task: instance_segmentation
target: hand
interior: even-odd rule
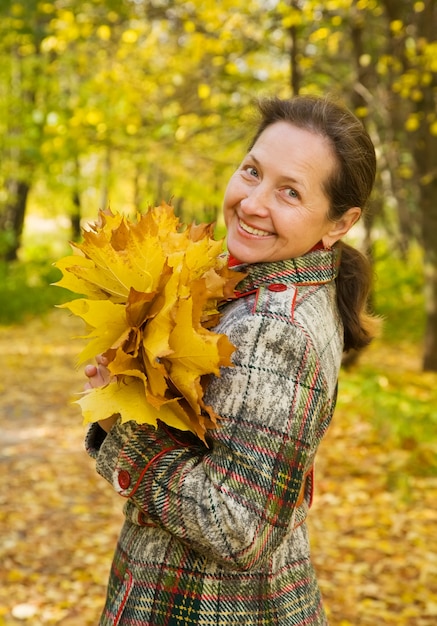
[[[87,383],[85,385],[85,390],[102,387],[109,383],[110,381],[115,379],[115,377],[111,377],[110,373],[107,367],[108,362],[106,358],[99,354],[96,358],[97,365],[90,364],[86,366],[84,371],[88,379]],[[116,414],[104,420],[100,420],[98,423],[105,432],[109,432],[117,420],[119,415]]]
[[[111,376],[109,371],[107,367],[108,362],[106,358],[99,354],[96,358],[97,366],[92,364],[87,365],[84,370],[85,375],[89,378],[84,388],[87,390],[104,386],[111,381]]]

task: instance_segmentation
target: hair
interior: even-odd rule
[[[374,183],[376,171],[376,159],[374,146],[371,139],[360,120],[342,105],[326,98],[309,96],[297,96],[290,99],[267,98],[257,102],[261,117],[258,127],[249,147],[251,149],[265,129],[276,122],[283,121],[326,138],[329,142],[336,160],[336,165],[324,186],[330,205],[328,216],[332,221],[338,221],[349,208],[359,207],[364,214]],[[378,323],[376,318],[367,312],[367,306],[372,280],[372,268],[368,258],[355,248],[340,240],[334,245],[340,249],[341,257],[336,283],[337,303],[344,327],[344,351],[359,350],[368,345],[376,333]]]

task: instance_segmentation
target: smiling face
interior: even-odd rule
[[[356,207],[348,211],[341,220],[334,222],[328,218],[330,203],[323,186],[336,166],[336,160],[328,140],[319,135],[297,127],[285,121],[278,121],[265,129],[230,180],[225,193],[223,206],[225,222],[228,230],[227,243],[229,252],[242,262],[252,263],[283,260],[303,255],[321,240],[328,248],[344,234],[360,216],[360,209]]]

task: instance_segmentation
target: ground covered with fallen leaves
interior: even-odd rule
[[[96,625],[102,604],[110,562],[121,520],[122,501],[95,472],[92,462],[83,451],[83,429],[79,409],[70,402],[83,385],[83,373],[73,368],[80,344],[71,338],[81,328],[77,322],[59,310],[44,318],[32,320],[23,325],[0,329],[0,459],[2,478],[0,485],[0,626],[58,624],[64,626]],[[421,444],[404,436],[398,446],[392,433],[367,418],[372,409],[368,394],[360,393],[360,376],[356,373],[343,372],[337,415],[319,454],[315,499],[310,519],[313,555],[331,626],[434,626],[437,622],[437,472],[435,468],[435,441]],[[423,407],[429,405],[429,413],[435,420],[437,375],[420,373],[419,357],[412,352],[395,351],[377,343],[364,354],[358,368],[376,361],[380,370],[390,372],[390,378],[380,375],[381,390],[397,380],[410,387],[411,399],[417,397]],[[409,410],[408,402],[403,396],[401,410]],[[392,419],[390,406],[385,419]],[[411,417],[414,421],[414,401]]]

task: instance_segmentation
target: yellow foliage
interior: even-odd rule
[[[210,86],[207,84],[203,83],[198,85],[198,95],[201,100],[207,99],[210,95],[211,91]]]
[[[98,37],[104,41],[109,41],[111,37],[111,30],[109,26],[103,24],[98,27],[97,32]]]
[[[316,30],[310,34],[309,40],[315,43],[325,40],[330,36],[329,29],[325,27],[321,27]]]
[[[402,32],[404,28],[404,23],[400,20],[393,20],[390,24],[390,28],[393,34],[398,35]]]
[[[290,8],[288,13],[282,18],[281,23],[284,28],[289,28],[302,25],[303,20],[302,16],[299,11],[294,10]]]
[[[412,168],[406,164],[402,164],[398,169],[398,174],[401,178],[405,180],[409,180],[412,179],[414,173]]]
[[[218,309],[220,302],[232,298],[235,286],[244,275],[228,269],[226,259],[221,255],[222,242],[213,240],[213,227],[209,224],[182,226],[170,205],[151,208],[133,222],[119,214],[101,211],[97,222],[83,234],[83,243],[72,245],[74,254],[56,262],[63,275],[58,285],[84,296],[61,306],[82,319],[89,329],[88,342],[79,356],[79,364],[91,360],[98,354],[105,354],[113,379],[106,387],[87,391],[79,401],[85,422],[97,421],[119,412],[123,421],[133,420],[154,425],[160,420],[177,428],[191,430],[204,440],[206,428],[216,425],[217,415],[203,401],[203,378],[212,374],[219,376],[221,366],[232,366],[231,356],[234,348],[225,335],[212,332],[220,316]]]
[[[364,107],[358,107],[355,109],[355,113],[357,117],[361,118],[365,118],[369,113],[369,109],[367,107],[363,106]]]
[[[419,127],[420,125],[420,121],[417,115],[415,114],[410,114],[405,123],[405,128],[408,132],[412,132],[416,131]]]
[[[123,32],[122,37],[122,41],[125,43],[131,44],[135,44],[138,40],[138,32],[132,29],[128,29]]]

